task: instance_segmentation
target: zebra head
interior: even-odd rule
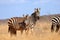
[[[36,21],[40,19],[40,8],[35,8],[34,12],[31,14],[31,18],[34,24],[36,23]]]
[[[40,16],[40,8],[35,8],[34,11],[36,15],[36,16]]]

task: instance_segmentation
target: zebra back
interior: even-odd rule
[[[52,18],[52,23],[55,24],[59,24],[60,22],[60,16],[56,16]]]
[[[8,21],[8,26],[13,26],[13,28],[18,29],[20,28],[20,25],[17,23],[24,22],[22,21],[26,19],[26,17],[12,17],[14,18],[10,18]]]

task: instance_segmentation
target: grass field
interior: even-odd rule
[[[17,31],[17,35],[15,37],[14,35],[12,36],[8,33],[8,29],[7,22],[3,23],[5,22],[1,22],[0,25],[0,40],[60,40],[60,30],[58,33],[54,32],[51,32],[51,28],[50,30],[51,26],[51,22],[50,17],[46,17],[48,16],[44,17],[46,16],[42,17],[41,18],[39,21],[38,20],[34,28],[33,32],[30,33],[30,30],[28,36],[25,32],[21,35],[20,31]]]

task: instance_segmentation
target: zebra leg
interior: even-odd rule
[[[9,33],[10,31],[11,36],[14,35],[16,35],[16,30],[10,26],[8,30]]]
[[[10,26],[8,29],[8,32],[10,32]]]
[[[23,28],[21,31],[21,34],[23,34]]]
[[[52,23],[51,28],[51,32],[55,31],[54,30],[54,25]]]
[[[16,30],[13,30],[13,34],[16,35]]]
[[[12,29],[11,32],[12,35],[16,35],[16,30]]]
[[[12,26],[8,25],[8,32],[10,32],[12,28]]]
[[[59,27],[58,23],[56,27],[56,32],[58,32],[59,28]]]
[[[26,34],[27,36],[29,32],[29,28],[26,28],[25,30]]]

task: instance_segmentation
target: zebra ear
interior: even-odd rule
[[[42,8],[37,8],[37,10],[40,14],[40,9]]]
[[[42,8],[37,8],[37,10],[40,10]]]
[[[38,9],[41,10],[41,8]]]
[[[27,19],[29,15],[27,13],[26,17]]]
[[[37,8],[34,8],[34,12],[38,11],[37,10]]]
[[[37,8],[34,8],[35,11]]]
[[[23,13],[23,18],[25,16]]]

